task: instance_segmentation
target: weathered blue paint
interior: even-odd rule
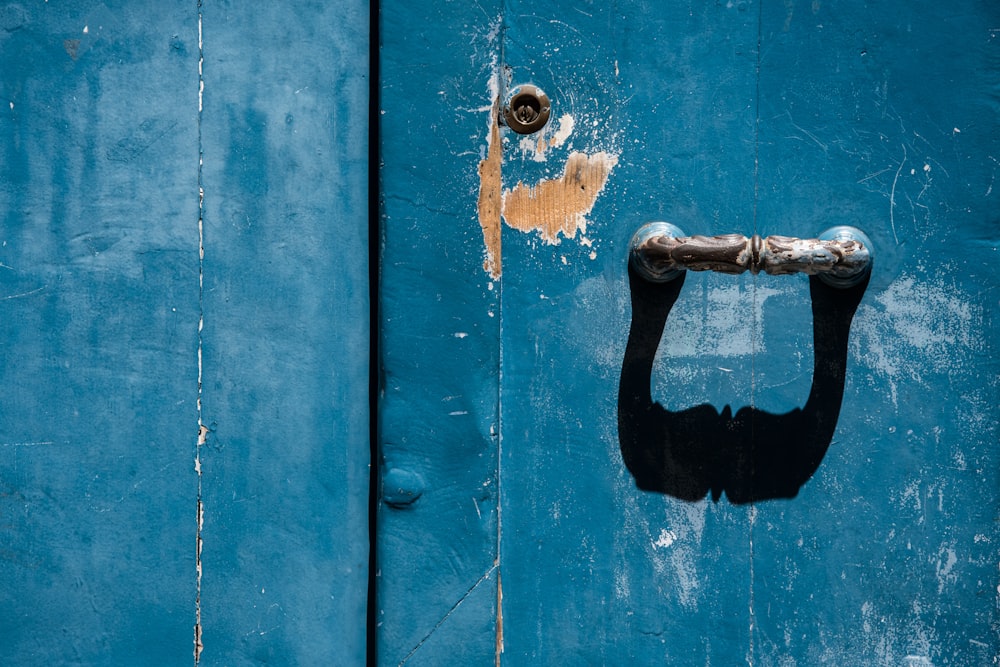
[[[733,664],[749,646],[751,593],[748,512],[728,503],[692,503],[638,491],[622,460],[617,435],[617,387],[629,324],[626,266],[629,236],[642,222],[667,219],[693,234],[752,233],[754,68],[756,23],[752,13],[703,4],[643,8],[642,3],[586,8],[587,15],[553,9],[529,12],[519,4],[508,11],[506,59],[515,80],[532,79],[551,94],[554,117],[571,114],[575,129],[562,149],[546,151],[544,163],[522,159],[514,149],[504,172],[505,187],[558,175],[569,151],[612,152],[619,160],[589,217],[586,233],[552,247],[516,231],[504,236],[502,436],[503,525],[501,563],[504,588],[505,664],[651,662]],[[733,276],[692,275],[672,315],[663,356],[688,359],[679,376],[660,365],[655,374],[655,395],[673,410],[706,403],[739,406],[751,403],[751,357],[736,329],[751,303],[752,280]],[[735,313],[713,312],[712,295],[737,308]],[[718,340],[731,331],[740,341]]]
[[[93,2],[77,3],[72,9],[38,2],[6,3],[0,10],[0,339],[3,351],[0,424],[0,662],[13,665],[90,664],[186,664],[192,661],[195,478],[193,472],[198,302],[197,189],[197,72],[196,15],[191,9],[151,2],[141,14]]]
[[[210,430],[199,452],[204,516],[201,596],[203,664],[359,664],[364,657],[367,572],[368,436],[367,107],[367,6],[361,2],[244,5],[205,1],[202,6],[204,46],[204,109],[201,122],[204,194],[203,394],[201,422]]]
[[[495,651],[497,583],[497,475],[499,310],[497,286],[484,271],[483,235],[477,222],[478,164],[485,157],[492,83],[499,61],[499,3],[415,3],[402,0],[383,3],[381,10],[381,151],[382,211],[380,319],[381,360],[380,421],[381,500],[378,509],[377,639],[379,664],[492,664]]]
[[[1000,221],[993,183],[1000,140],[995,83],[1000,64],[996,30],[1000,9],[994,3],[918,3],[902,14],[861,4],[797,7],[794,15],[774,4],[764,4],[761,35],[759,232],[803,233],[828,219],[864,227],[878,250],[872,282],[853,323],[846,393],[837,434],[820,469],[794,502],[760,505],[754,528],[754,650],[759,664],[776,663],[782,655],[794,656],[799,663],[991,665],[1000,653],[997,568],[1000,563],[998,413],[997,255]],[[773,324],[788,307],[799,308],[782,293],[764,303],[765,342],[755,376],[759,404],[778,407],[802,399],[801,365],[779,352],[799,344],[800,337]]]
[[[94,2],[8,3],[0,8],[0,322],[3,355],[0,402],[0,661],[4,664],[192,664],[196,605],[200,604],[204,664],[362,664],[365,652],[368,494],[367,6],[361,2],[305,3],[286,9],[259,4]],[[199,17],[204,28],[204,108],[199,110]],[[199,500],[203,510],[200,592],[198,573]],[[199,421],[208,429],[199,447]]]
[[[508,215],[502,238],[502,275],[487,294],[468,247],[478,235],[470,177],[487,150],[488,131],[452,108],[488,110],[490,75],[492,15],[384,25],[389,60],[385,85],[383,304],[387,304],[382,452],[425,481],[415,502],[380,512],[381,614],[384,664],[399,664],[415,641],[430,636],[411,658],[442,659],[428,648],[442,629],[473,618],[461,595],[483,596],[479,572],[490,542],[458,509],[470,489],[468,457],[497,455],[499,549],[496,623],[467,624],[465,643],[502,634],[501,664],[988,664],[999,654],[997,568],[1000,561],[996,331],[998,218],[994,182],[997,166],[997,9],[973,1],[892,8],[853,3],[790,2],[545,4],[510,1],[503,8],[501,84],[537,84],[552,98],[552,120],[539,141],[503,131],[503,190],[558,181],[576,151],[612,168],[582,229],[555,245]],[[812,237],[835,224],[855,225],[871,236],[877,255],[869,283],[839,293],[803,276],[689,274],[672,294],[631,286],[626,268],[629,237],[642,223],[668,220],[691,234],[729,233]],[[619,390],[630,325],[667,317],[648,383],[664,414],[688,411],[707,434],[704,470],[653,491],[638,490],[631,446],[619,427]],[[434,401],[459,393],[486,396],[496,387],[500,434],[495,450],[456,431]],[[498,303],[499,342],[482,335],[475,363],[445,340],[451,324],[492,311]],[[565,194],[533,222],[578,213]],[[439,139],[425,119],[459,119],[455,130]],[[481,435],[495,423],[489,408],[472,415]],[[463,664],[489,664],[498,658],[484,650]],[[439,96],[440,80],[464,84]],[[490,374],[492,343],[501,373]],[[428,55],[432,35],[442,55]]]

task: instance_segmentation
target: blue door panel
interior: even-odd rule
[[[0,662],[19,665],[184,663],[191,660],[194,578],[192,438],[197,390],[193,360],[197,351],[197,184],[193,165],[197,151],[197,90],[189,75],[197,66],[194,13],[161,4],[148,6],[142,22],[98,3],[80,3],[70,11],[41,3],[5,4],[0,27],[0,147],[0,322],[3,353],[0,401],[0,635]]]
[[[0,663],[23,665],[261,664],[277,660],[305,664],[362,664],[365,658],[368,537],[369,420],[367,178],[368,12],[362,3],[298,3],[294,10],[218,3],[21,3],[0,6],[0,322],[3,354],[0,410]]]
[[[203,331],[201,422],[207,431],[199,449],[202,528],[200,607],[204,665],[223,665],[292,661],[304,664],[357,664],[366,653],[365,608],[367,580],[368,379],[367,164],[367,7],[362,3],[301,3],[294,8],[207,2],[201,6],[204,44],[204,109],[201,122],[204,196]]]
[[[495,653],[463,654],[466,664],[950,664],[988,664],[997,654],[997,425],[995,172],[997,135],[995,9],[984,3],[909,6],[905,12],[859,3],[588,4],[545,6],[507,1],[498,27],[490,13],[454,19],[466,34],[465,66],[439,77],[422,28],[383,23],[388,55],[383,83],[384,227],[382,304],[392,310],[383,321],[382,456],[398,456],[411,436],[421,441],[420,480],[457,474],[448,466],[473,450],[453,444],[445,419],[423,409],[425,395],[447,394],[454,354],[416,342],[416,330],[436,332],[484,307],[499,317],[494,345],[498,373],[474,364],[461,381],[497,389],[498,437],[493,444],[498,488]],[[835,224],[857,225],[871,236],[876,260],[868,283],[841,292],[806,277],[691,273],[670,286],[649,286],[627,272],[628,241],[636,227],[653,220],[670,221],[689,233],[814,237]],[[452,520],[430,523],[419,514],[451,499],[440,481],[424,485],[407,510],[379,509],[380,615],[403,617],[454,564],[437,564],[421,545],[457,544]],[[460,105],[482,115],[478,128],[462,115],[453,137],[413,144],[414,116],[392,119],[394,108],[447,110],[419,92],[473,71]],[[450,231],[456,242],[433,256],[434,271],[416,271],[399,259],[443,217],[429,203],[446,183],[459,192],[467,226]],[[552,100],[550,123],[527,137],[489,123],[518,85],[540,86]],[[466,271],[478,231],[483,269],[456,282],[438,302],[428,274]],[[653,437],[671,419],[687,419],[704,433],[680,448]],[[459,136],[470,137],[447,164],[421,172],[422,157]],[[410,105],[400,105],[401,52],[428,66],[426,80],[407,68]],[[434,659],[433,632],[415,653],[382,653],[380,663]],[[407,594],[388,578],[417,571],[420,589]],[[489,279],[485,302],[468,302],[461,291]],[[422,378],[409,393],[394,375],[403,367]],[[499,199],[500,220],[482,206],[485,191]],[[687,477],[671,473],[671,456],[688,462]],[[392,238],[408,222],[407,247],[399,250]],[[401,300],[397,275],[417,289]],[[439,356],[434,372],[414,349]],[[464,616],[456,603],[438,627]],[[409,496],[383,481],[382,494]],[[397,645],[383,627],[380,648]],[[464,590],[479,597],[487,580]],[[481,434],[494,418],[481,415]]]
[[[499,343],[500,316],[497,285],[484,268],[483,232],[476,220],[480,195],[478,168],[486,154],[491,90],[500,54],[500,3],[443,4],[400,2],[382,3],[380,21],[380,151],[381,211],[379,321],[379,463],[381,479],[377,516],[376,605],[374,615],[378,665],[493,664],[501,624],[497,618],[497,470]]]
[[[998,653],[996,592],[998,479],[997,472],[996,327],[991,325],[998,284],[995,270],[998,218],[990,184],[998,138],[991,83],[996,74],[995,9],[972,2],[944,6],[927,2],[901,16],[863,6],[801,8],[792,15],[783,8],[765,4],[762,15],[759,215],[762,233],[812,234],[833,222],[856,225],[868,231],[877,252],[871,283],[852,325],[847,385],[837,433],[817,473],[793,502],[761,504],[755,528],[755,597],[770,607],[757,606],[754,642],[758,662],[779,665],[782,656],[794,656],[803,664],[989,664]],[[796,370],[781,351],[795,344],[781,335],[780,302],[764,317],[776,343],[758,365],[761,396]]]
[[[749,541],[750,509],[729,504],[693,503],[640,491],[623,463],[618,431],[619,385],[629,328],[629,301],[624,260],[631,231],[649,220],[671,220],[691,233],[752,232],[753,141],[733,141],[753,129],[756,25],[753,15],[716,6],[643,7],[641,3],[588,7],[585,15],[551,6],[542,15],[515,2],[509,9],[505,55],[513,84],[531,80],[552,96],[555,119],[549,138],[572,121],[573,131],[563,144],[519,155],[519,138],[511,136],[504,172],[505,190],[561,177],[574,153],[611,155],[617,161],[583,228],[550,246],[535,233],[505,228],[502,277],[503,381],[501,387],[502,571],[505,628],[504,663],[555,664],[567,658],[575,664],[611,664],[628,660],[673,664],[732,660],[749,646],[751,594]],[[655,397],[676,411],[703,404],[740,407],[751,402],[751,355],[756,333],[739,325],[754,316],[751,281],[711,275],[690,276],[672,314],[653,380]]]

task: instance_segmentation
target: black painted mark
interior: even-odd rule
[[[63,42],[63,47],[66,52],[73,60],[77,60],[79,56],[79,51],[81,40],[79,39],[65,39]]]
[[[670,311],[678,297],[684,281],[683,275],[668,283],[649,283],[628,267],[632,306],[631,326],[620,379],[618,413],[619,441],[623,459],[640,489],[667,494],[683,500],[696,501],[709,494],[718,502],[723,492],[734,505],[780,498],[793,498],[818,469],[834,436],[843,397],[850,325],[869,279],[853,287],[838,289],[825,284],[815,276],[809,278],[813,317],[814,351],[814,373],[810,394],[804,406],[784,414],[773,414],[751,407],[742,407],[734,414],[728,405],[720,412],[708,404],[671,412],[651,399],[652,364]]]

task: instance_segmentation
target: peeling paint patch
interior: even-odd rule
[[[551,244],[558,244],[560,234],[568,238],[574,238],[578,230],[582,233],[586,232],[587,216],[592,209],[612,170],[617,165],[618,157],[603,151],[590,155],[576,151],[569,155],[564,172],[558,179],[542,180],[534,186],[528,186],[520,181],[512,190],[503,192],[502,203],[503,220],[512,228],[526,232],[537,231],[542,239]]]
[[[546,162],[546,151],[551,148],[560,148],[567,142],[575,127],[575,120],[572,115],[567,113],[562,115],[558,120],[558,129],[552,130],[551,124],[537,136],[533,135],[522,137],[518,143],[518,147],[524,156],[536,162]]]
[[[958,558],[955,550],[951,544],[942,545],[939,552],[936,567],[936,574],[938,582],[938,595],[942,594],[946,586],[957,583],[958,579],[958,573],[954,571],[955,566],[958,562]]]
[[[548,139],[548,147],[553,148],[561,147],[568,139],[572,133],[575,126],[575,119],[569,114],[564,114],[559,119],[559,127],[552,136]]]
[[[618,161],[617,155],[603,151],[593,153],[573,152],[568,156],[562,176],[554,179],[543,179],[534,185],[527,185],[519,181],[513,189],[504,190],[502,186],[502,169],[503,151],[498,120],[501,99],[497,94],[491,107],[486,155],[479,163],[478,219],[482,230],[485,248],[484,270],[495,280],[502,274],[501,245],[501,224],[523,232],[537,232],[548,244],[560,244],[560,237],[575,238],[579,230],[581,244],[591,248],[593,241],[586,237],[587,218]],[[573,131],[576,122],[568,113],[559,119],[559,128],[550,137],[522,138],[519,145],[522,151],[534,151],[534,159],[543,159],[545,149],[563,146]],[[596,252],[591,251],[590,259],[596,259]]]
[[[502,190],[501,175],[502,151],[498,121],[499,105],[499,96],[496,96],[490,112],[490,127],[488,137],[488,145],[486,157],[480,161],[478,168],[480,183],[478,203],[478,215],[483,234],[486,251],[483,267],[494,280],[501,275],[501,222]]]
[[[536,232],[547,244],[558,245],[562,238],[577,238],[578,230],[581,245],[590,248],[589,259],[596,260],[597,254],[593,239],[586,237],[587,219],[619,159],[618,151],[602,150],[586,152],[572,150],[571,138],[577,126],[581,124],[572,114],[564,113],[553,123],[533,135],[503,137],[500,130],[501,90],[499,71],[495,71],[489,82],[490,104],[485,153],[481,154],[477,169],[479,178],[477,213],[484,240],[485,252],[483,267],[492,279],[498,279],[502,273],[502,228],[504,224],[513,229],[527,233]],[[567,155],[562,174],[555,178],[542,178],[533,184],[519,180],[513,188],[504,189],[502,175],[504,144],[520,152],[521,161],[547,162],[549,151],[560,149],[560,155]],[[570,258],[562,256],[562,264],[571,265]],[[599,132],[595,129],[593,139],[598,140]]]
[[[756,287],[753,299],[748,298],[746,289],[737,283],[718,287],[706,288],[703,298],[679,302],[671,313],[661,345],[666,359],[676,360],[682,357],[694,358],[697,362],[689,368],[702,370],[701,360],[708,355],[723,358],[735,358],[765,353],[767,349],[764,327],[748,327],[746,322],[764,322],[765,302],[773,297],[781,297],[783,303],[796,303],[792,300],[800,296],[793,286],[768,287],[761,284]],[[658,362],[656,377],[663,383],[675,382],[676,375],[685,367]],[[720,370],[727,372],[728,364]]]

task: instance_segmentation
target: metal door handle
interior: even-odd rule
[[[855,227],[843,226],[832,227],[815,239],[803,239],[781,236],[751,237],[735,234],[712,236],[687,236],[676,226],[663,222],[652,222],[640,227],[633,236],[630,245],[630,260],[640,275],[651,282],[664,282],[674,279],[684,270],[709,270],[737,275],[748,270],[755,274],[761,271],[773,275],[804,273],[817,276],[832,287],[848,287],[859,283],[870,273],[873,257],[871,243],[866,235]]]

